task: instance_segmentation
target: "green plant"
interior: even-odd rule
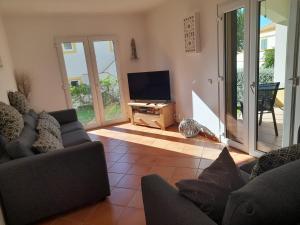
[[[274,80],[274,68],[266,68],[262,67],[260,68],[259,69],[259,78],[258,76],[259,82],[260,84],[267,83],[272,83]],[[237,74],[237,101],[239,102],[243,102],[244,96],[244,73],[243,69],[238,69]]]
[[[70,91],[73,102],[74,103],[76,103],[80,105],[84,105],[89,104],[92,102],[91,95],[91,89],[89,85],[85,84],[81,84],[76,86],[71,86]]]
[[[237,51],[239,52],[243,52],[244,50],[244,38],[245,28],[244,30],[245,13],[244,9],[241,9],[237,10],[237,42]]]
[[[263,67],[266,68],[273,68],[274,66],[275,54],[275,50],[274,48],[272,49],[266,49],[264,53],[265,63],[264,61]]]
[[[119,87],[117,78],[109,74],[107,74],[100,80],[100,84],[102,91],[102,96],[104,105],[108,105],[114,102],[118,102],[119,100]]]

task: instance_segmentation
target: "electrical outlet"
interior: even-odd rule
[[[2,58],[0,56],[0,68],[4,67],[3,66]]]

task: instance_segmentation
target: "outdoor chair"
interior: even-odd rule
[[[263,115],[265,113],[272,113],[274,127],[276,136],[278,136],[278,131],[275,114],[274,107],[276,96],[279,88],[280,82],[275,82],[277,83],[271,83],[259,84],[258,89],[257,104],[258,102],[257,109],[259,115],[260,113],[259,125],[263,124],[262,123]]]

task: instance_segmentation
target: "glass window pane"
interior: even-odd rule
[[[115,120],[116,119],[120,119],[122,116],[121,102],[120,95],[120,90],[118,76],[115,53],[114,49],[114,45],[113,41],[94,41],[93,44],[95,53],[99,79],[104,109],[104,117],[105,121]]]
[[[225,81],[226,113],[226,132],[227,138],[240,143],[243,143],[244,129],[243,115],[244,103],[244,49],[245,39],[244,34],[245,24],[244,20],[245,16],[245,8],[241,8],[236,10],[229,12],[225,14]]]
[[[62,47],[65,65],[68,80],[70,87],[69,91],[71,96],[72,103],[72,107],[76,109],[79,121],[83,123],[86,126],[91,125],[96,123],[96,121],[93,103],[93,97],[91,92],[91,88],[89,79],[84,47],[83,42],[76,42],[72,43],[62,43]]]

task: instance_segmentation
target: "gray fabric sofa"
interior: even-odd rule
[[[5,220],[8,225],[21,225],[30,224],[55,215],[61,214],[85,205],[94,203],[103,199],[110,194],[110,189],[105,158],[103,145],[99,142],[92,142],[80,123],[78,122],[75,110],[66,110],[50,113],[57,119],[61,126],[64,149],[44,154],[35,154],[28,148],[34,139],[36,130],[28,128],[28,126],[34,125],[36,119],[34,114],[25,119],[24,115],[25,126],[27,130],[25,137],[23,133],[15,146],[11,147],[10,151],[19,148],[25,149],[25,155],[15,155],[17,159],[11,160],[11,157],[5,156],[5,163],[0,164],[0,196],[1,204]]]
[[[244,187],[232,193],[229,197],[223,219],[223,225],[300,225],[300,179],[299,175],[300,167],[300,159],[293,162],[269,171],[248,182]],[[142,191],[147,225],[216,225],[216,223],[212,220],[195,205],[187,199],[179,195],[177,189],[170,185],[160,177],[156,175],[150,175],[142,178]],[[252,162],[240,168],[245,179],[248,177],[254,162]]]

